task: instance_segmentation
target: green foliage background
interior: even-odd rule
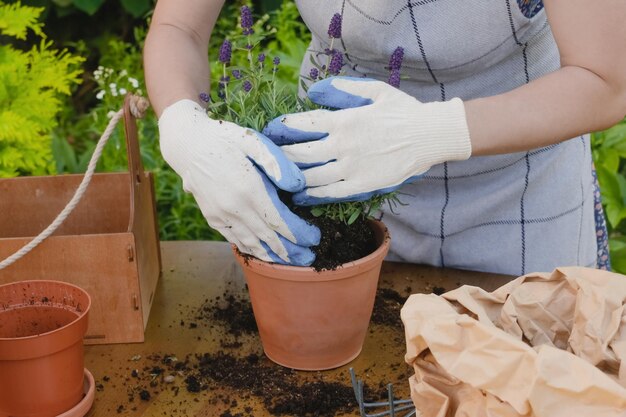
[[[141,52],[154,0],[23,0],[21,4],[42,7],[40,19],[30,22],[31,28],[26,37],[7,33],[0,14],[0,134],[0,176],[25,175],[48,173],[83,173],[96,142],[107,123],[109,112],[119,110],[123,101],[123,91],[145,94],[141,56]],[[212,37],[210,56],[214,58],[223,38],[233,38],[237,32],[239,6],[249,4],[256,13],[256,29],[270,35],[262,46],[270,58],[277,54],[281,59],[281,68],[277,76],[284,88],[296,89],[300,62],[308,44],[310,36],[291,0],[228,1],[221,14]],[[140,144],[145,167],[155,173],[158,211],[161,239],[221,239],[220,235],[208,227],[191,195],[183,192],[179,178],[162,160],[158,146],[156,118],[153,112],[148,112],[148,116],[140,122]],[[610,246],[613,266],[618,272],[626,273],[626,122],[622,122],[610,129],[592,134],[592,147],[610,234]],[[13,108],[16,115],[41,124],[35,139],[14,139],[7,146],[7,126],[14,126],[16,122],[3,122],[8,106],[7,97],[12,94],[56,100],[56,104],[44,111],[39,107]],[[47,65],[59,69],[55,77],[64,87],[34,83],[17,77],[29,77],[28,73],[19,74],[14,65],[24,65],[23,58],[27,55],[48,54]],[[127,166],[124,139],[119,128],[107,146],[99,165],[101,171],[125,170]],[[3,153],[8,149],[25,154],[23,166],[10,168],[2,165]],[[3,3],[15,5],[16,0],[8,0]],[[218,70],[216,62],[212,62],[212,71]],[[36,27],[43,22],[43,32]],[[18,83],[22,90],[14,88]]]

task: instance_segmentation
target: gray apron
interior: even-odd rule
[[[433,166],[421,180],[401,188],[400,199],[406,204],[384,212],[383,220],[390,229],[392,240],[389,260],[516,275],[537,271],[550,271],[557,266],[574,265],[596,267],[598,254],[594,213],[594,186],[589,136],[584,135],[551,146],[518,153],[473,158]],[[302,65],[301,75],[309,75],[311,57],[322,64],[327,60],[322,51],[329,47],[328,24],[334,12],[343,15],[342,39],[332,46],[346,53],[345,75],[388,79],[388,60],[395,48],[401,46],[405,51],[400,88],[421,101],[441,101],[457,97],[467,100],[506,92],[559,68],[559,54],[541,2],[520,0],[432,0],[410,1],[321,0],[313,1],[299,0],[297,4],[304,20],[313,34],[313,39]]]

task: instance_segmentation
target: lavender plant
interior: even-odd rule
[[[272,34],[264,31],[263,26],[255,25],[250,8],[244,5],[240,10],[240,22],[241,32],[228,39],[224,40],[219,49],[218,58],[219,71],[215,71],[212,83],[212,95],[201,91],[198,98],[207,103],[207,110],[210,117],[231,122],[260,131],[270,121],[283,114],[312,110],[320,107],[306,98],[302,98],[276,83],[276,77],[280,67],[280,59],[276,53],[268,63],[269,53],[256,51],[266,43],[266,38]],[[401,202],[396,192],[374,196],[366,201],[344,202],[317,205],[310,208],[312,216],[325,217],[351,225],[360,218],[366,219],[374,216],[385,203],[392,209]],[[330,47],[321,54],[326,57],[326,63],[322,65],[313,59],[309,77],[303,77],[301,85],[306,92],[309,83],[331,76],[340,75],[344,67],[344,54],[334,48],[335,41],[341,38],[342,19],[340,14],[334,14],[331,20],[328,31]],[[399,46],[392,55],[389,64],[389,83],[398,88],[400,81],[400,72],[404,51]],[[231,65],[231,62],[241,62],[241,59],[234,59],[234,54],[245,54],[245,65]]]

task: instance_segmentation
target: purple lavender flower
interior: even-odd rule
[[[399,69],[393,69],[390,74],[388,82],[391,86],[398,88],[399,88],[400,82],[400,73]]]
[[[328,72],[332,75],[337,75],[340,73],[343,66],[343,54],[339,52],[337,52],[332,55],[328,68]]]
[[[280,57],[276,56],[273,59],[273,64],[274,66],[278,66],[280,63],[281,62]]]
[[[210,101],[210,96],[205,92],[203,92],[199,94],[199,99],[204,102],[207,103]]]
[[[254,45],[248,44],[246,46],[247,51],[248,50],[252,50],[253,46]]]
[[[317,68],[311,68],[310,72],[309,74],[312,80],[316,80],[318,78],[319,74],[319,72]]]
[[[227,84],[230,80],[230,76],[224,76],[220,77],[220,84]]]
[[[389,65],[389,71],[398,70],[398,72],[401,68],[402,63],[404,55],[404,49],[401,47],[397,47],[392,54],[390,58]]]
[[[226,97],[226,95],[223,89],[219,89],[217,94],[220,99],[224,100]]]
[[[235,79],[241,79],[242,76],[240,70],[234,70],[233,69],[232,74]]]
[[[224,41],[220,48],[219,55],[219,61],[224,64],[229,64],[231,59],[232,51],[232,45],[230,41],[226,40],[224,40]]]
[[[264,63],[266,57],[264,53],[260,53],[258,56],[258,62],[260,63]]]
[[[243,88],[245,92],[249,92],[252,88],[252,83],[248,80],[247,80],[243,82]]]
[[[332,17],[329,26],[328,30],[328,34],[330,38],[341,38],[342,24],[342,17],[339,13],[335,13]]]
[[[255,32],[252,28],[253,24],[253,20],[251,10],[246,6],[242,6],[240,10],[241,12],[241,26],[243,30],[243,35],[251,35]]]

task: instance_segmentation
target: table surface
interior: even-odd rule
[[[163,272],[156,291],[143,343],[86,346],[85,366],[94,376],[97,388],[94,403],[87,417],[122,416],[193,416],[242,417],[279,415],[278,410],[298,406],[323,411],[320,415],[359,416],[350,382],[349,367],[371,389],[366,401],[383,401],[387,383],[393,383],[395,398],[408,398],[408,378],[413,372],[404,362],[404,335],[399,316],[402,300],[412,293],[426,293],[451,290],[465,284],[476,285],[489,290],[497,288],[514,277],[409,264],[387,262],[383,264],[374,314],[361,354],[349,364],[333,370],[320,372],[301,372],[289,370],[274,364],[263,356],[258,333],[247,329],[232,328],[227,317],[219,316],[220,311],[230,315],[232,306],[240,309],[237,320],[252,320],[244,279],[227,243],[219,242],[161,242]],[[189,392],[188,386],[194,387],[195,380],[188,377],[207,374],[199,392]],[[218,372],[206,368],[218,363],[225,368]],[[336,403],[345,406],[333,413]],[[309,396],[318,394],[313,405]],[[230,303],[225,301],[226,296],[232,296]],[[326,400],[331,403],[322,410]]]

